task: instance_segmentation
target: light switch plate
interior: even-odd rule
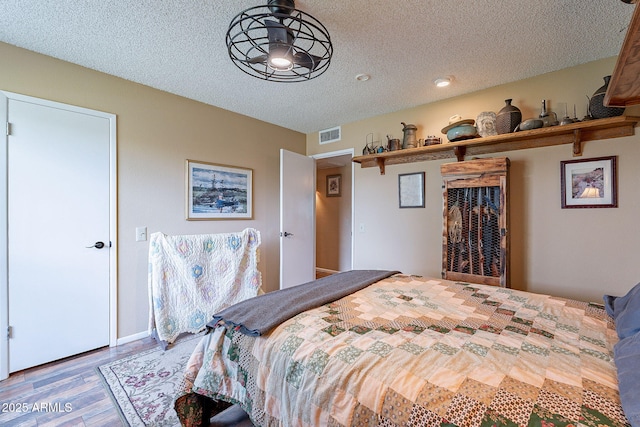
[[[136,241],[146,241],[147,239],[147,227],[137,227],[136,230]]]

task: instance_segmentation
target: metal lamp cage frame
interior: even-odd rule
[[[292,7],[280,5],[280,9],[288,9],[291,13],[272,12],[268,4],[247,9],[235,16],[230,25],[226,35],[226,41],[229,55],[235,65],[247,74],[261,79],[280,82],[296,82],[310,80],[322,74],[328,69],[333,52],[333,48],[328,31],[316,18]],[[267,61],[256,62],[255,58],[262,56],[269,57],[269,40],[267,27],[263,21],[269,18],[274,18],[287,27],[289,32],[293,35],[293,42],[289,46],[291,57],[297,53],[307,54],[312,61],[314,56],[319,57],[318,64],[313,63],[314,67],[309,68],[296,64],[289,70],[274,70],[267,65]]]

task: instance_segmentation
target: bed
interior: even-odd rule
[[[636,339],[639,335],[632,325],[620,337],[617,319],[640,317],[640,305],[629,298],[606,297],[603,305],[490,286],[390,273],[347,294],[302,311],[272,328],[247,325],[256,320],[234,321],[233,315],[263,311],[267,295],[284,302],[286,310],[294,304],[276,291],[245,302],[235,313],[215,317],[190,359],[174,406],[183,426],[208,425],[209,416],[229,404],[240,405],[255,425],[264,426],[615,426],[639,426],[636,391],[619,392],[623,386],[632,389],[637,385],[638,345],[630,343],[626,352],[620,351],[621,337]],[[626,355],[625,374],[618,379],[615,359]],[[323,279],[311,284],[310,293],[325,288]],[[339,273],[332,281],[348,280],[349,273]],[[620,396],[625,398],[626,417]]]

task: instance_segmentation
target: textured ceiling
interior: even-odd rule
[[[334,47],[334,55],[328,71],[316,79],[301,83],[273,83],[250,77],[235,67],[228,57],[225,44],[226,30],[232,18],[243,9],[266,3],[266,0],[1,0],[0,5],[0,41],[67,61],[305,133],[309,133],[358,120],[407,108],[615,55],[621,47],[634,7],[619,0],[484,0],[462,1],[420,0],[298,0],[295,7],[320,19],[330,33]],[[435,88],[431,81],[442,75],[454,75],[454,84],[445,90]],[[368,72],[372,78],[366,82],[357,82],[355,75]]]

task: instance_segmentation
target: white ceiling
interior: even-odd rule
[[[334,47],[334,55],[328,71],[316,79],[301,83],[273,83],[253,78],[240,71],[228,58],[225,42],[226,30],[232,18],[244,9],[266,3],[261,0],[3,0],[0,4],[0,41],[67,61],[305,133],[309,133],[362,119],[403,109],[615,55],[621,47],[634,6],[619,0],[499,0],[452,1],[428,0],[297,0],[296,7],[320,20],[328,28]],[[442,75],[454,75],[454,85],[438,90],[431,82]],[[372,78],[366,82],[356,81],[355,75],[368,72]]]

